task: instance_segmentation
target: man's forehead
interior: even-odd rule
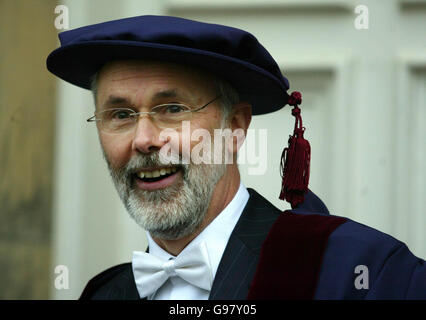
[[[214,89],[214,76],[201,70],[173,63],[156,61],[134,60],[127,60],[123,61],[116,61],[110,62],[102,67],[97,76],[97,92],[100,93],[102,105],[125,103],[131,98],[127,95],[137,92],[150,97],[151,99],[161,101],[161,99],[175,98],[184,99],[189,103],[198,103],[197,99],[203,100],[202,96],[206,94],[210,96]]]
[[[182,91],[192,90],[201,91],[209,90],[213,89],[215,76],[202,70],[174,63],[157,61],[135,60],[127,60],[125,61],[116,61],[110,62],[102,67],[97,76],[97,86],[105,85],[109,89],[132,85],[138,86],[139,84],[146,85],[151,84],[157,86],[159,91],[175,90],[182,95]]]
[[[98,78],[106,78],[114,81],[125,80],[133,77],[138,78],[136,77],[144,78],[152,76],[160,76],[162,75],[170,79],[189,79],[187,78],[212,80],[215,76],[205,71],[189,66],[169,62],[145,60],[124,60],[122,61],[113,61],[109,62],[102,67],[98,73]]]
[[[183,91],[176,88],[171,88],[173,89],[168,89],[155,91],[149,96],[151,100],[156,100],[160,101],[163,99],[174,99],[172,98],[181,99],[187,98],[190,99]],[[116,94],[108,92],[105,100],[102,104],[102,106],[107,107],[110,105],[114,105],[125,104],[131,103],[131,98],[124,94],[124,95],[120,93]]]

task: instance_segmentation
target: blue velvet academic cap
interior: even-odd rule
[[[289,85],[288,80],[282,75],[278,66],[266,49],[262,46],[252,34],[242,30],[221,25],[205,23],[174,17],[149,15],[116,20],[87,26],[64,32],[59,35],[61,46],[52,52],[47,59],[47,67],[49,71],[66,81],[83,88],[90,89],[91,78],[107,61],[117,60],[138,59],[167,61],[200,68],[213,73],[229,81],[238,91],[242,100],[251,101],[253,115],[268,113],[279,109],[286,105],[288,98],[287,92]]]

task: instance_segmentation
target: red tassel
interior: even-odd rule
[[[290,203],[293,209],[300,203],[304,202],[304,196],[308,190],[310,167],[310,145],[308,141],[304,139],[303,134],[305,129],[302,125],[301,111],[298,106],[302,101],[302,97],[300,92],[292,92],[291,96],[289,97],[288,104],[295,107],[292,110],[292,115],[296,118],[293,136],[290,136],[288,142],[288,147],[283,150],[280,167],[282,179],[282,188],[279,198]]]

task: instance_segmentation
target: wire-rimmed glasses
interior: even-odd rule
[[[136,112],[129,108],[113,108],[104,110],[99,112],[95,112],[94,116],[87,119],[87,122],[98,122],[99,128],[101,131],[109,133],[122,133],[127,132],[135,128],[140,115],[146,114],[151,117],[159,128],[177,128],[181,126],[182,121],[190,121],[192,117],[193,113],[200,111],[219,98],[219,95],[202,106],[194,109],[184,104],[178,103],[168,103],[155,106],[150,111],[144,112]]]

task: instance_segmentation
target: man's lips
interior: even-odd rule
[[[166,188],[173,184],[179,176],[182,176],[182,167],[178,167],[173,167],[148,168],[138,171],[134,174],[134,179],[138,188],[145,190],[153,190]]]

